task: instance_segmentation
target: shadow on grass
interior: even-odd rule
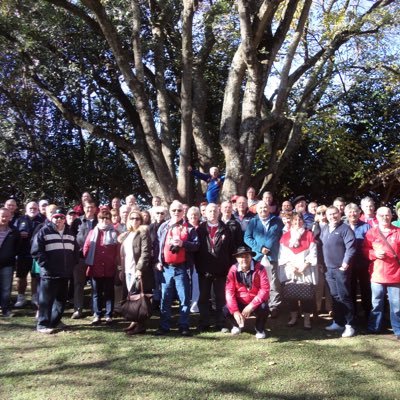
[[[351,341],[320,340],[318,336],[308,341],[287,337],[280,341],[273,338],[258,342],[247,334],[235,337],[218,333],[209,333],[191,338],[177,338],[169,336],[157,338],[147,335],[125,340],[123,336],[111,331],[108,337],[91,337],[90,346],[97,346],[96,355],[85,344],[90,333],[100,335],[100,329],[96,327],[80,340],[69,343],[67,338],[63,343],[54,341],[20,346],[20,351],[33,352],[47,349],[50,355],[61,346],[81,346],[80,350],[92,357],[97,355],[103,359],[94,361],[84,357],[75,360],[77,352],[54,354],[45,363],[32,370],[23,370],[0,373],[0,379],[12,378],[18,381],[43,377],[50,387],[56,383],[64,394],[67,387],[86,388],[82,397],[99,399],[132,398],[215,399],[219,398],[246,399],[332,399],[341,397],[371,399],[381,398],[390,399],[390,394],[379,398],[376,391],[371,390],[371,382],[362,361],[366,359],[379,364],[381,369],[395,377],[399,370],[397,359],[384,357],[378,347],[372,347],[375,339],[369,339],[359,348],[352,348]],[[6,351],[11,353],[19,351],[8,346]],[[60,375],[65,376],[62,387],[58,379]],[[69,398],[64,396],[54,398]],[[354,366],[358,361],[359,367]]]
[[[157,329],[159,321],[157,314],[148,323],[148,334],[128,338],[120,330],[130,323],[119,319],[110,326],[90,326],[90,319],[72,321],[71,329],[64,334],[45,336],[34,333],[34,319],[24,317],[12,319],[0,325],[7,338],[6,345],[2,348],[3,358],[0,379],[10,382],[34,382],[26,385],[33,389],[38,380],[51,395],[52,388],[57,387],[56,396],[45,395],[41,398],[64,399],[74,398],[105,399],[165,398],[178,399],[336,399],[340,398],[369,399],[395,399],[400,390],[398,381],[399,365],[399,345],[385,337],[371,336],[337,340],[340,334],[327,334],[323,329],[327,322],[320,320],[314,321],[313,331],[304,331],[300,324],[293,328],[286,328],[286,316],[282,315],[278,320],[268,320],[268,336],[266,340],[255,341],[252,325],[240,336],[218,333],[197,334],[192,338],[181,338],[177,330],[177,315],[173,322],[174,330],[166,337],[155,337],[151,334]],[[23,354],[21,364],[10,367],[18,354]],[[28,364],[35,363],[34,368]]]

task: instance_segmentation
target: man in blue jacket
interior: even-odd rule
[[[350,266],[353,258],[356,252],[356,245],[354,232],[350,227],[341,220],[341,215],[338,208],[331,206],[327,208],[326,213],[328,224],[324,226],[321,232],[320,238],[323,245],[322,249],[325,263],[327,269],[326,276],[326,280],[329,286],[333,301],[333,323],[325,328],[327,331],[343,331],[342,337],[349,337],[354,336],[355,332],[353,327],[354,321],[354,308],[351,296],[351,270]]]
[[[256,253],[255,260],[260,262],[265,266],[270,284],[270,291],[269,306],[272,319],[278,316],[278,309],[281,303],[280,292],[280,283],[278,277],[278,265],[279,241],[282,234],[283,223],[280,218],[270,214],[269,207],[264,201],[260,201],[257,205],[257,216],[250,220],[244,235],[244,242]]]
[[[363,245],[366,234],[371,227],[369,223],[362,221],[360,217],[361,211],[357,205],[353,203],[348,203],[345,208],[345,214],[346,218],[345,223],[349,225],[353,231],[355,236],[355,241],[356,251],[351,268],[351,292],[355,315],[357,315],[357,287],[359,284],[361,299],[361,303],[366,319],[368,319],[372,307],[371,298],[371,287],[369,269],[369,261],[365,256],[363,252]]]
[[[198,171],[193,169],[190,165],[187,170],[192,173],[195,177],[204,181],[207,183],[206,198],[208,203],[218,203],[218,199],[220,191],[226,177],[220,175],[219,169],[216,167],[211,167],[208,174],[204,174]]]

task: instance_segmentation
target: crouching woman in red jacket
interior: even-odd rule
[[[256,255],[248,246],[240,246],[233,255],[237,261],[230,269],[227,277],[226,290],[226,305],[224,309],[224,313],[227,320],[232,326],[231,333],[234,335],[240,334],[246,320],[253,314],[256,318],[255,326],[257,339],[263,339],[266,337],[265,332],[265,325],[269,311],[268,306],[270,287],[266,271],[259,262],[255,262],[251,257]]]

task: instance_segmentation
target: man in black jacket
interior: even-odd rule
[[[202,223],[197,230],[200,245],[198,253],[196,253],[196,266],[199,277],[199,286],[200,294],[198,303],[200,314],[199,331],[203,331],[209,329],[210,325],[210,311],[209,307],[210,303],[211,289],[213,287],[216,305],[216,317],[215,326],[217,330],[222,330],[224,322],[223,308],[225,304],[225,288],[226,278],[231,264],[231,256],[233,252],[233,243],[231,233],[229,229],[223,222],[219,220],[219,210],[217,204],[211,203],[206,206],[206,213],[207,221]]]
[[[86,271],[87,267],[82,252],[83,246],[90,230],[92,230],[97,224],[96,211],[97,213],[96,203],[89,201],[84,203],[83,207],[84,215],[76,219],[78,226],[76,237],[80,252],[80,257],[79,262],[75,265],[73,270],[74,288],[74,312],[71,317],[73,319],[83,318],[84,292],[86,281]],[[74,225],[73,229],[77,227]]]
[[[20,308],[25,306],[27,302],[25,295],[27,284],[27,277],[30,272],[31,276],[31,280],[30,284],[31,288],[31,301],[33,305],[37,306],[37,278],[36,274],[32,272],[32,259],[30,251],[32,236],[38,226],[43,223],[44,219],[40,214],[38,204],[32,200],[31,202],[27,203],[25,208],[26,210],[25,214],[17,219],[14,226],[19,231],[21,239],[20,242],[16,266],[17,289],[18,293],[17,300],[13,307]]]
[[[55,329],[63,329],[65,326],[61,321],[67,299],[68,287],[68,281],[72,274],[74,265],[77,264],[79,256],[79,249],[75,237],[68,226],[66,225],[65,214],[61,209],[56,209],[51,216],[51,223],[45,224],[33,239],[31,254],[39,264],[41,280],[39,290],[39,313],[37,327],[37,332],[48,334],[53,333]]]
[[[20,236],[18,231],[15,228],[8,226],[11,219],[11,212],[6,208],[0,208],[0,300],[3,317],[11,317],[12,315],[10,308],[10,302],[12,286],[13,275]]]
[[[221,214],[220,219],[229,229],[231,233],[233,244],[233,248],[236,249],[244,244],[243,236],[243,232],[240,224],[235,218],[233,214],[233,209],[231,201],[223,201],[220,208]],[[232,265],[237,261],[232,255]]]

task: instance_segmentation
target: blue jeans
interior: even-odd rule
[[[269,266],[265,267],[267,274],[270,286],[270,296],[268,301],[269,309],[271,310],[275,310],[279,308],[282,302],[281,293],[282,289],[281,288],[281,284],[278,278],[278,263],[274,261],[271,261]]]
[[[343,271],[338,268],[328,268],[326,274],[326,280],[329,286],[329,287],[333,302],[333,316],[336,323],[341,326],[354,324],[354,307],[351,295],[351,270],[350,268],[345,271]]]
[[[400,284],[382,284],[371,282],[372,300],[372,308],[368,322],[368,330],[372,332],[379,332],[382,328],[384,313],[384,302],[386,291],[388,296],[390,311],[390,318],[393,331],[396,336],[400,336]]]
[[[102,277],[100,278],[92,277],[91,281],[92,283],[92,295],[93,311],[96,316],[101,317],[102,313],[103,304],[105,304],[105,310],[106,308],[105,316],[111,318],[113,313],[114,305],[114,277]]]
[[[68,278],[59,278],[55,279],[41,278],[39,290],[39,315],[37,324],[37,328],[55,328],[61,320],[64,310],[68,292]]]
[[[180,306],[179,329],[189,329],[190,294],[190,282],[186,267],[176,267],[169,265],[163,265],[163,275],[161,285],[162,295],[160,307],[160,329],[167,331],[170,329],[171,313],[171,307],[175,292],[175,287],[179,298]]]
[[[2,313],[4,316],[9,310],[10,302],[12,286],[13,274],[13,266],[6,266],[4,267],[0,267],[0,298]]]

